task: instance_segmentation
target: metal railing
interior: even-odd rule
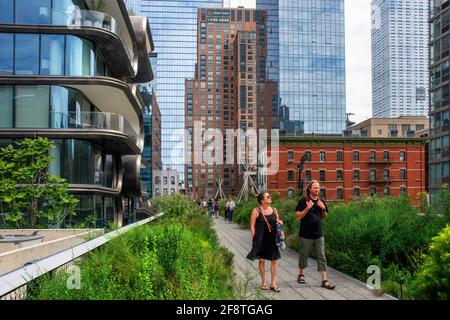
[[[22,288],[29,282],[43,275],[61,267],[77,259],[95,249],[105,244],[116,237],[133,229],[163,216],[163,212],[159,214],[124,227],[69,249],[35,262],[28,264],[21,268],[2,275],[0,277],[0,298]]]
[[[103,112],[70,112],[66,113],[62,112],[50,112],[50,128],[77,128],[84,129],[88,128],[118,131],[130,137],[134,142],[138,142],[139,135],[135,132],[131,126],[126,120],[123,115]]]
[[[52,25],[65,26],[74,29],[85,27],[90,27],[102,29],[109,31],[115,34],[119,37],[123,44],[130,61],[133,61],[135,53],[133,48],[130,48],[126,45],[125,38],[115,18],[105,13],[91,10],[80,10],[75,6],[71,6],[64,10],[60,10],[43,7],[40,8],[40,12],[41,20],[36,24],[43,25]]]

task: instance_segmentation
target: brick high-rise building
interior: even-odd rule
[[[236,164],[239,157],[234,147],[235,137],[227,136],[227,129],[246,131],[250,129],[270,128],[278,126],[272,120],[272,113],[276,113],[277,104],[272,104],[273,97],[277,100],[277,85],[266,79],[266,68],[267,46],[266,25],[267,15],[266,11],[242,9],[204,9],[198,10],[198,57],[194,79],[187,79],[185,83],[185,126],[191,135],[191,139],[187,139],[186,154],[187,163],[185,177],[187,191],[193,198],[212,197],[216,195],[219,185],[222,185],[222,190],[226,195],[238,193],[242,182],[238,181],[242,170]],[[246,162],[253,160],[251,156],[257,152],[258,144],[246,141],[242,158]],[[208,134],[200,141],[206,131],[211,132],[217,130],[223,135],[223,139],[208,139]],[[202,161],[204,151],[215,159],[214,163]],[[209,153],[207,147],[215,143],[215,152]],[[263,96],[269,98],[264,101]]]

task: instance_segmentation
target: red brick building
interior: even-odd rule
[[[323,187],[322,195],[328,202],[348,202],[352,197],[370,194],[397,196],[401,194],[407,194],[416,206],[420,205],[419,193],[425,192],[425,139],[417,138],[367,138],[315,137],[280,137],[279,158],[279,169],[277,174],[268,177],[268,192],[280,192],[282,196],[288,196],[298,191],[298,164],[305,153],[309,158],[304,164],[301,178],[304,182],[304,188],[311,179],[318,179]]]

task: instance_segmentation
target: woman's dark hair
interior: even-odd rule
[[[257,195],[257,200],[259,204],[262,204],[263,199],[264,201],[264,196],[267,192],[265,191]]]

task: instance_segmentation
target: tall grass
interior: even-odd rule
[[[169,216],[159,222],[139,227],[117,238],[86,256],[79,266],[81,270],[81,289],[67,289],[66,283],[69,275],[63,271],[52,277],[47,276],[34,283],[29,299],[84,300],[104,299],[108,300],[165,299],[205,300],[214,299],[234,299],[234,281],[232,267],[233,258],[232,254],[220,246],[206,216],[202,215],[184,197],[179,196],[171,198],[162,198],[155,201]]]
[[[413,206],[407,197],[363,197],[348,204],[334,205],[329,205],[330,212],[327,219],[323,220],[323,228],[325,236],[327,260],[330,266],[360,280],[365,282],[368,276],[366,272],[369,266],[374,265],[380,266],[383,289],[400,298],[400,285],[402,283],[403,297],[409,298],[415,296],[411,284],[433,237],[450,222],[450,191],[444,190],[435,197],[435,201],[432,206],[420,212]],[[277,208],[284,223],[284,230],[287,235],[287,245],[294,249],[298,249],[298,233],[299,223],[295,217],[296,199],[278,199],[272,195],[273,202],[272,206]],[[258,205],[255,199],[245,203],[238,204],[236,210],[236,220],[245,227],[249,227],[249,222],[252,210]]]

